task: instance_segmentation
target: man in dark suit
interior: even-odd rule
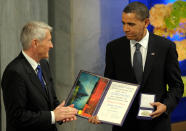
[[[73,106],[64,107],[64,101],[60,104],[56,96],[53,85],[53,81],[47,60],[44,59],[48,57],[49,49],[54,47],[51,41],[51,35],[52,27],[42,22],[30,22],[24,26],[21,33],[21,41],[23,49],[19,55],[11,62],[9,63],[4,72],[2,79],[2,85],[3,95],[6,113],[6,121],[7,125],[6,130],[9,131],[57,131],[55,124],[57,122],[65,122],[75,120],[77,111]]]
[[[149,12],[146,6],[139,2],[133,2],[128,5],[123,11],[122,16],[123,29],[126,36],[120,38],[112,41],[107,45],[106,52],[106,59],[105,76],[109,78],[121,81],[140,84],[140,88],[139,92],[136,97],[132,106],[122,127],[117,126],[113,126],[113,131],[137,131],[135,130],[144,131],[161,131],[159,130],[169,131],[171,130],[170,123],[170,114],[176,106],[182,96],[184,87],[181,77],[177,56],[176,47],[174,43],[169,40],[153,34],[147,31],[147,27],[149,23]],[[139,103],[140,93],[155,94],[156,98],[154,103],[150,104],[155,107],[155,111],[149,115],[154,119],[150,120],[145,120],[137,119],[137,115],[139,108]],[[94,117],[88,120],[93,123],[101,123]],[[138,47],[138,53],[138,54],[136,59],[136,51]],[[168,84],[168,90],[166,89]]]

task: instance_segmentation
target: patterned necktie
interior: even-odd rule
[[[140,49],[141,45],[138,43],[135,44],[136,48],[133,58],[133,67],[134,71],[138,84],[140,84],[142,80],[143,72],[142,59],[142,55],[140,51]]]
[[[43,80],[41,66],[39,64],[37,67],[37,75],[40,81],[43,88],[45,89],[45,85]]]

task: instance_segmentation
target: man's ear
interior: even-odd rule
[[[31,42],[31,46],[34,48],[36,48],[38,45],[38,40],[37,39],[33,39]]]
[[[150,23],[150,22],[149,18],[146,18],[145,21],[145,27],[147,28]]]

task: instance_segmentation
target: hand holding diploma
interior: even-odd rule
[[[98,118],[97,116],[93,116],[89,118],[88,121],[93,124],[101,124],[101,123]]]

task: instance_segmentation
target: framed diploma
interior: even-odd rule
[[[150,120],[153,118],[148,114],[150,114],[154,111],[154,107],[149,103],[153,103],[155,100],[155,96],[156,95],[152,94],[141,93],[139,110],[138,113],[137,118],[139,119]]]
[[[74,107],[78,109],[78,116],[86,118],[97,115],[100,121],[104,123],[108,123],[109,124],[122,126],[123,123],[126,117],[136,95],[139,89],[139,85],[118,81],[113,80],[85,71],[81,70],[79,73],[77,78],[70,92],[66,101],[66,106],[73,104],[74,104]]]

